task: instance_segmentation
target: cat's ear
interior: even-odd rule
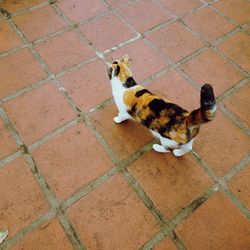
[[[129,65],[130,60],[128,55],[124,55],[122,58],[122,60],[128,67]]]

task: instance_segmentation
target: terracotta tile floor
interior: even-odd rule
[[[0,231],[8,228],[9,234],[0,249],[51,250],[89,249],[94,250],[180,249],[203,250],[245,250],[250,249],[250,126],[250,108],[249,104],[250,86],[250,0],[244,0],[136,0],[0,0],[0,227]],[[150,90],[178,103],[188,110],[199,108],[199,87],[207,81],[214,86],[218,102],[217,118],[212,122],[203,126],[192,151],[182,158],[176,158],[171,154],[162,155],[152,150],[153,137],[146,129],[131,121],[118,125],[114,124],[113,118],[117,112],[112,96],[109,80],[106,71],[105,60],[117,59],[127,53],[132,60],[131,65],[136,80],[146,85]]]

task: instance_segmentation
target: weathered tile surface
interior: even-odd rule
[[[0,192],[0,230],[9,229],[9,235],[0,247],[4,249],[82,249],[135,250],[139,249],[174,250],[179,249],[243,249],[249,249],[250,242],[249,151],[249,107],[250,41],[249,37],[250,5],[249,0],[79,0],[0,0]],[[130,66],[136,83],[142,83],[152,92],[179,105],[189,111],[200,108],[200,88],[205,82],[213,85],[218,108],[215,120],[202,126],[194,144],[194,151],[180,158],[173,157],[172,153],[164,154],[156,153],[152,148],[153,135],[146,128],[132,121],[116,124],[113,120],[117,113],[107,72],[106,62],[118,59],[127,54],[130,58]]]

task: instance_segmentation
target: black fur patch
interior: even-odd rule
[[[160,99],[153,99],[148,105],[151,110],[155,113],[156,117],[159,117],[161,112],[164,110],[168,110],[167,111],[171,117],[179,115],[188,112],[177,105],[172,103],[165,102],[164,100]]]
[[[118,76],[120,71],[120,66],[118,64],[114,72],[114,76]]]
[[[118,64],[118,62],[116,61],[114,61],[113,64]]]
[[[131,109],[131,110],[126,111],[133,117],[136,111],[136,104],[134,104]]]
[[[124,87],[129,88],[134,86],[137,85],[137,84],[133,78],[134,77],[128,77],[126,81],[123,85]]]
[[[152,94],[151,93],[151,92],[146,89],[143,89],[138,91],[135,93],[136,98],[137,97],[139,97],[146,93]]]
[[[110,81],[112,77],[112,73],[113,69],[111,68],[107,68],[107,71]]]
[[[156,117],[152,115],[148,115],[146,119],[144,121],[143,119],[141,123],[145,126],[149,128],[150,128],[152,122],[155,118]]]

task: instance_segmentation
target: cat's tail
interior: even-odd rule
[[[214,119],[217,106],[216,107],[216,102],[212,86],[209,84],[204,84],[201,89],[200,96],[200,108],[191,112],[190,114],[187,118],[188,127],[198,126],[204,123],[206,123]]]

